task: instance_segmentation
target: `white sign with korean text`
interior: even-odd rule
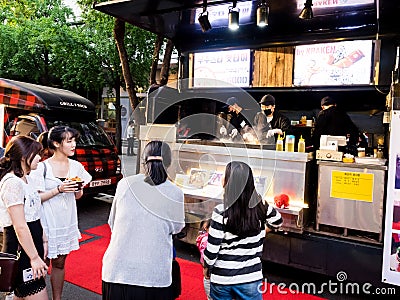
[[[221,51],[198,53],[194,53],[193,87],[225,87],[229,86],[246,87],[250,86],[250,71],[251,53],[249,49],[244,50],[239,50]]]

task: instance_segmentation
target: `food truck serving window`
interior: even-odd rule
[[[193,54],[193,87],[227,87],[231,86],[244,87],[250,87],[250,77],[251,55],[250,49],[246,49],[244,50],[233,50],[197,53]]]
[[[298,86],[331,85],[365,85],[370,84],[371,79],[373,52],[373,43],[369,40],[358,40],[356,41],[347,41],[331,43],[326,43],[296,46],[295,50],[294,67],[294,74],[293,85]]]

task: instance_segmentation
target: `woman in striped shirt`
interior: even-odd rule
[[[211,290],[210,295],[213,300],[238,299],[246,299],[262,300],[262,295],[259,290],[263,278],[262,271],[261,256],[265,231],[279,228],[283,222],[280,214],[273,207],[263,203],[260,195],[256,192],[251,168],[243,162],[233,161],[227,165],[225,172],[223,204],[217,205],[213,212],[207,247],[204,253],[204,275],[211,279]]]

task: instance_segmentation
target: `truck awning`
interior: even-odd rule
[[[342,4],[348,1],[313,1],[314,18],[310,20],[300,20],[298,16],[303,7],[305,1],[292,0],[278,1],[266,1],[269,5],[269,25],[261,29],[256,26],[256,13],[260,0],[238,0],[237,5],[240,10],[240,29],[234,32],[228,29],[228,11],[233,1],[223,0],[207,0],[207,9],[212,29],[203,33],[197,19],[199,15],[203,10],[203,1],[197,0],[178,1],[174,0],[113,0],[106,2],[94,3],[94,9],[156,34],[172,40],[178,50],[183,52],[246,47],[255,48],[287,44],[297,44],[315,42],[327,42],[345,38],[346,39],[375,38],[377,33],[384,36],[400,34],[400,23],[396,21],[400,10],[400,1],[382,0],[378,2],[381,9],[377,10],[374,0],[351,0],[347,6]]]
[[[34,111],[45,109],[47,110],[60,109],[67,109],[72,108],[76,110],[94,111],[94,104],[89,100],[79,95],[67,90],[33,84],[0,78],[0,104],[10,107]]]

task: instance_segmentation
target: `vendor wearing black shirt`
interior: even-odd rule
[[[322,110],[318,115],[315,124],[313,135],[313,141],[315,150],[319,149],[320,145],[320,139],[321,135],[345,136],[349,136],[349,144],[354,146],[358,144],[359,140],[359,131],[357,127],[353,122],[346,112],[338,108],[335,99],[328,96],[321,99],[321,106]]]
[[[262,111],[257,113],[254,119],[254,128],[257,133],[259,141],[264,143],[271,144],[275,144],[275,139],[277,135],[282,135],[290,129],[290,120],[285,116],[276,110],[275,99],[272,95],[268,94],[262,97],[259,103],[260,103]]]

